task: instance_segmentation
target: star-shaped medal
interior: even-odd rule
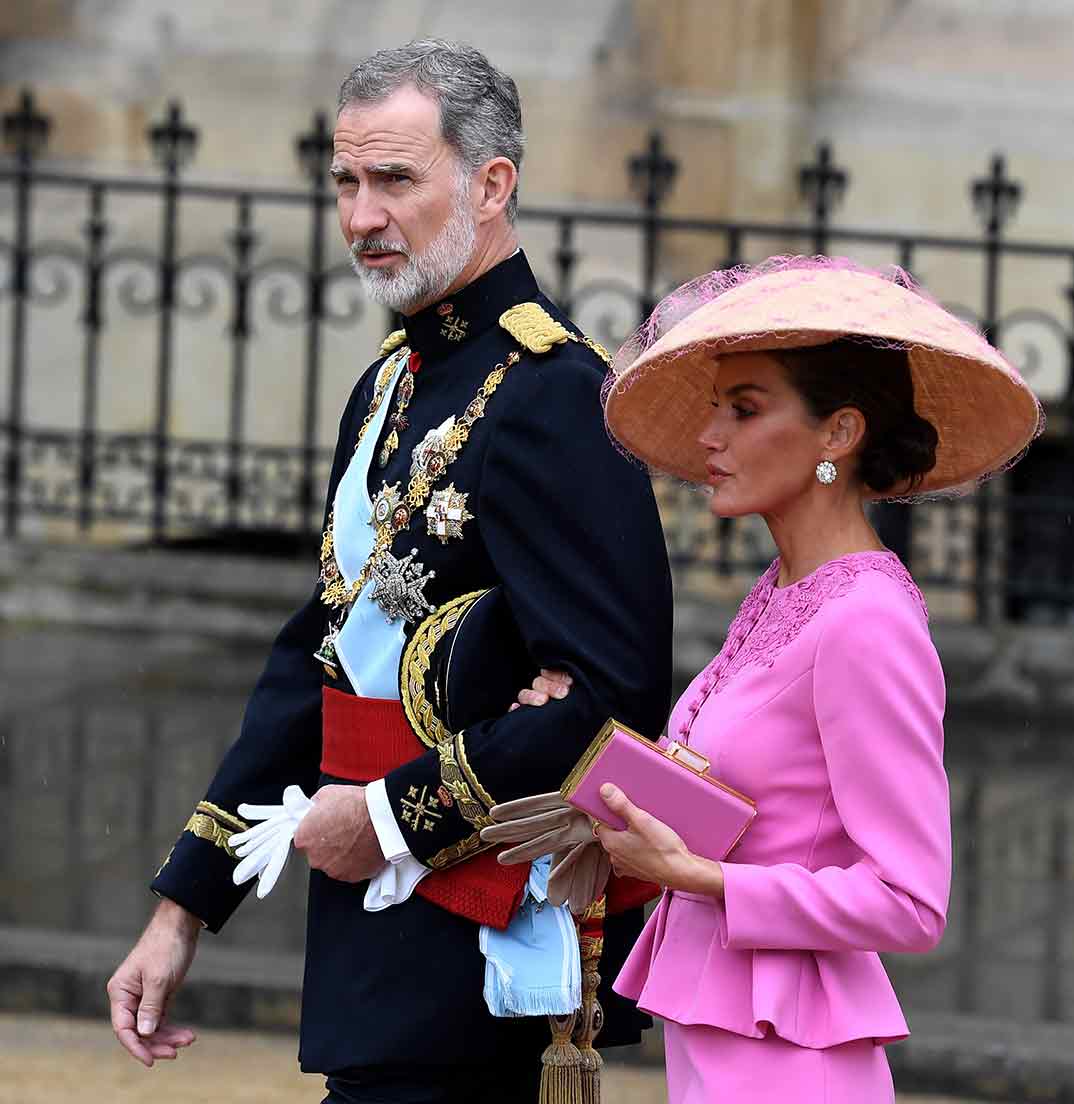
[[[473,519],[473,515],[465,508],[469,493],[458,492],[452,482],[445,488],[434,492],[425,512],[429,533],[438,537],[442,544],[447,544],[451,538],[461,539],[463,535],[462,527],[465,522]]]
[[[373,566],[371,574],[373,585],[369,598],[379,605],[389,624],[400,618],[410,623],[428,613],[435,612],[436,607],[428,602],[424,595],[425,584],[436,575],[434,570],[423,574],[424,565],[420,562],[413,562],[418,550],[414,547],[406,557],[399,559],[386,550],[382,558]]]
[[[399,493],[399,481],[390,486],[384,481],[381,490],[373,500],[370,525],[376,528],[386,523],[401,503],[401,497]]]

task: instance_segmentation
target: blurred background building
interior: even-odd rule
[[[150,906],[143,889],[231,738],[271,633],[313,580],[312,553],[339,410],[393,321],[362,300],[337,229],[326,168],[336,88],[359,56],[423,35],[466,38],[519,81],[528,139],[521,189],[523,243],[544,285],[592,335],[614,348],[663,292],[704,270],[783,252],[842,252],[870,264],[897,263],[1000,343],[1046,404],[1050,425],[1021,466],[964,500],[878,510],[880,530],[923,583],[950,683],[949,754],[958,855],[949,935],[930,957],[889,962],[917,1034],[891,1054],[902,1081],[1028,1100],[1035,1084],[1074,1087],[1074,955],[1071,896],[1074,567],[1074,222],[1067,196],[1074,163],[1074,9],[1068,0],[471,0],[250,0],[229,4],[148,0],[9,0],[0,10],[0,526],[0,788],[17,829],[0,848],[0,1004],[83,1010]],[[771,553],[763,527],[715,522],[688,490],[659,484],[678,587],[677,668],[684,679],[711,656],[737,601]],[[282,890],[236,916],[186,997],[204,1017],[291,1022],[303,928],[301,870],[290,869]]]

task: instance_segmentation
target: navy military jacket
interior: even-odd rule
[[[662,728],[670,705],[672,604],[666,549],[648,476],[619,453],[605,431],[599,395],[606,364],[587,344],[570,339],[539,353],[525,351],[498,320],[513,305],[535,302],[576,337],[579,331],[540,291],[521,251],[459,292],[405,320],[406,341],[422,358],[399,446],[383,470],[374,461],[368,477],[371,498],[386,484],[407,488],[414,448],[450,415],[461,416],[493,368],[521,350],[471,430],[469,439],[435,487],[455,485],[471,515],[447,541],[428,531],[425,512],[418,512],[391,548],[400,558],[415,548],[427,574],[423,597],[437,607],[464,593],[501,585],[534,666],[565,668],[574,678],[569,697],[537,709],[524,708],[472,726],[461,734],[467,777],[483,805],[557,789],[609,715],[655,737]],[[300,1057],[303,1069],[329,1073],[371,1065],[480,1063],[518,1053],[533,1061],[549,1038],[544,1017],[513,1020],[491,1018],[482,998],[484,967],[475,925],[417,896],[376,914],[362,909],[366,885],[342,884],[314,870],[311,874]],[[310,599],[282,629],[246,709],[242,730],[153,886],[218,931],[250,888],[231,883],[235,860],[225,845],[239,802],[275,803],[290,782],[311,793],[320,785],[321,696],[327,675],[314,657],[329,620],[317,585]],[[433,749],[387,775],[385,788],[410,852],[431,866],[451,866],[476,850],[475,829],[456,802],[438,807],[436,818],[407,816],[415,792],[435,793],[441,785],[442,757]],[[640,909],[607,921],[601,995],[608,1020],[597,1045],[636,1041],[644,1017],[609,988],[641,925]],[[344,412],[329,487],[331,503],[373,396],[381,359],[359,381]],[[345,679],[331,679],[328,685],[347,691]]]

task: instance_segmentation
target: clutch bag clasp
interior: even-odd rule
[[[708,772],[711,764],[708,758],[694,750],[677,742],[671,742],[663,753],[669,758],[697,774],[704,775]]]

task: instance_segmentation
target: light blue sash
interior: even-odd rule
[[[581,969],[579,945],[573,918],[567,906],[555,906],[547,903],[547,884],[551,859],[546,856],[533,862],[524,902],[505,930],[501,931],[484,926],[480,929],[479,946],[486,959],[484,997],[491,1014],[500,1017],[539,1015],[566,1015],[581,1007]]]
[[[398,666],[405,640],[403,620],[389,624],[380,608],[367,597],[373,582],[368,581],[352,607],[335,642],[336,653],[355,692],[360,696],[384,699],[399,699]],[[394,370],[383,400],[338,486],[334,504],[334,544],[337,563],[348,587],[359,574],[373,546],[372,505],[368,490],[368,476],[377,445],[397,385],[408,361],[404,355]]]

